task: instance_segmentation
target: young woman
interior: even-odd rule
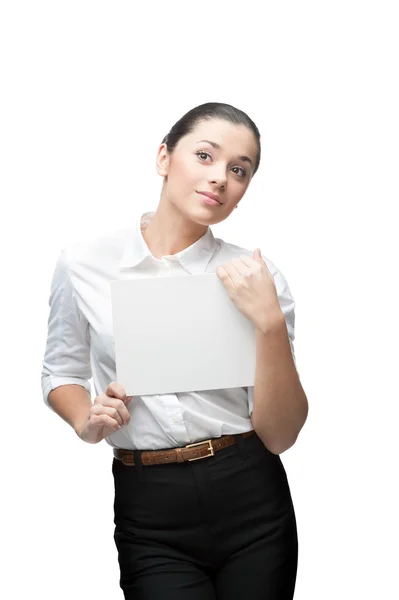
[[[138,600],[261,600],[288,600],[293,598],[297,568],[298,543],[295,513],[286,474],[279,454],[293,445],[307,418],[308,403],[296,370],[294,351],[294,301],[283,275],[269,259],[213,236],[210,225],[223,221],[237,208],[260,164],[260,134],[254,122],[243,112],[227,104],[208,103],[192,109],[175,124],[158,148],[156,167],[164,182],[157,211],[138,215],[136,226],[65,247],[56,264],[50,299],[49,329],[42,376],[43,397],[48,406],[70,424],[82,440],[93,444],[105,439],[113,448],[115,539],[120,569],[120,583],[125,599]],[[216,273],[234,303],[256,327],[256,366],[255,385],[248,388],[217,389],[197,392],[128,397],[116,378],[109,282],[115,279],[199,274]],[[97,396],[91,403],[89,380],[92,376]]]

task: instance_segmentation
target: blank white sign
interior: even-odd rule
[[[111,294],[117,380],[124,388],[127,395],[148,395],[253,386],[255,378],[256,354],[255,325],[235,307],[223,285],[215,273],[185,277],[177,276],[111,281]]]

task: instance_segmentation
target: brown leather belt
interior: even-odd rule
[[[144,466],[171,463],[179,463],[207,458],[214,455],[214,453],[222,449],[235,444],[237,435],[225,435],[220,437],[199,442],[182,447],[174,448],[165,450],[145,451],[141,451],[141,461]],[[120,460],[127,466],[135,466],[134,455],[132,450],[117,448],[113,448],[114,457]],[[245,438],[255,434],[255,430],[253,430],[238,435]]]

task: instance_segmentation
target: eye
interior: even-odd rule
[[[240,169],[242,171],[242,175],[239,177],[245,177],[246,175],[246,171],[241,167],[234,167],[234,169]]]
[[[211,156],[210,154],[204,151],[197,151],[196,154],[197,156],[202,155]]]
[[[246,170],[241,167],[233,167],[233,169],[239,169],[242,173],[243,174],[238,176],[241,178],[242,178],[246,176]],[[212,158],[210,154],[208,152],[202,151],[197,151],[195,154],[198,156],[203,155],[208,156]],[[200,159],[203,160],[205,159]],[[237,172],[236,174],[238,174]]]

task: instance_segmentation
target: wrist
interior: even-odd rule
[[[268,334],[270,332],[277,331],[286,325],[285,317],[283,312],[279,306],[266,314],[260,316],[257,320],[255,325],[257,334],[262,335]]]
[[[85,425],[87,421],[87,415],[83,418],[85,419],[81,419],[73,424],[73,428],[77,436],[81,438],[81,435]]]

